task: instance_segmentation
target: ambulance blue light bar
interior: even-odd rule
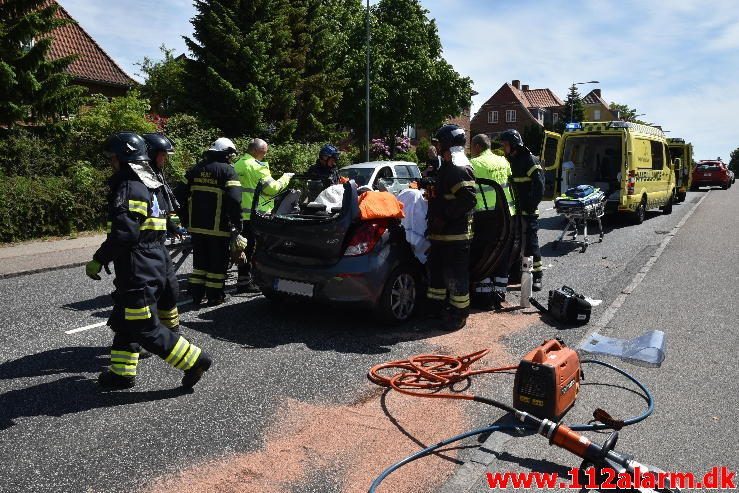
[[[569,131],[570,130],[580,130],[583,128],[580,122],[573,122],[571,123],[567,123],[565,129]]]

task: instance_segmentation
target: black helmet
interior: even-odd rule
[[[107,139],[104,146],[104,156],[109,157],[116,156],[121,163],[125,163],[137,161],[149,161],[146,142],[140,135],[132,132],[125,131],[114,134]]]
[[[466,143],[466,137],[464,129],[457,125],[451,124],[442,126],[442,127],[436,131],[435,137],[439,142],[440,151],[445,151],[453,147],[464,147]]]
[[[159,152],[165,152],[171,155],[174,151],[174,146],[170,139],[162,134],[158,133],[147,133],[142,136],[146,143],[148,150],[148,155],[151,161],[155,161],[156,157]]]
[[[508,142],[513,148],[520,147],[525,147],[523,140],[520,134],[517,130],[513,129],[509,129],[500,134],[499,139],[498,137],[499,142]]]

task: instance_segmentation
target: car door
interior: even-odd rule
[[[545,183],[544,200],[553,200],[560,192],[560,172],[562,153],[562,144],[563,140],[562,135],[554,132],[545,131],[544,140],[540,157],[540,164],[544,170],[545,178]]]

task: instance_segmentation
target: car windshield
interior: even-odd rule
[[[354,180],[357,185],[360,186],[368,185],[372,175],[375,169],[373,168],[350,167],[339,170],[339,175],[346,178],[350,180]]]

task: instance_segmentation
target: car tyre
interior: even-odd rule
[[[383,292],[375,308],[375,315],[382,321],[391,324],[398,324],[406,322],[412,317],[416,310],[420,299],[420,286],[419,279],[409,267],[401,266],[394,270],[388,278],[384,287]]]
[[[638,207],[632,214],[631,220],[634,225],[639,225],[643,223],[645,219],[646,211],[646,197],[643,197]]]

